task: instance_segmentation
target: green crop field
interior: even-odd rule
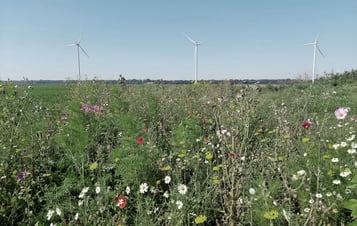
[[[0,146],[0,225],[199,225],[356,225],[357,209],[357,137],[357,73],[353,71],[317,80],[314,85],[308,82],[273,85],[245,85],[226,82],[219,84],[168,85],[162,84],[118,85],[84,81],[79,84],[16,86],[7,82],[1,85]]]
[[[46,102],[51,104],[56,102],[59,101],[61,102],[66,101],[66,98],[71,98],[67,95],[69,91],[73,85],[67,84],[48,84],[46,85],[32,85],[30,86],[32,90],[31,93],[31,97],[35,98],[36,100]],[[29,86],[26,87],[29,88]]]

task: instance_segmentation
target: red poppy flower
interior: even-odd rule
[[[313,124],[311,122],[307,121],[305,122],[303,122],[302,127],[306,129],[307,129]]]
[[[142,137],[138,137],[137,140],[137,144],[142,145],[144,142],[144,138]]]
[[[119,208],[122,209],[126,206],[127,202],[127,198],[126,200],[125,196],[120,195],[116,200],[116,203]]]

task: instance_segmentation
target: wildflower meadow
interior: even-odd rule
[[[225,82],[221,84],[202,83],[186,85],[147,84],[133,85],[110,84],[96,81],[86,81],[44,87],[33,85],[15,85],[9,82],[1,83],[0,148],[0,225],[7,225],[232,225],[357,225],[357,152],[357,95],[357,73],[354,71],[317,80],[314,85],[303,81],[292,84],[266,85],[248,85]],[[47,94],[47,90],[56,90],[56,95]]]

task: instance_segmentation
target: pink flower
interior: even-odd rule
[[[125,196],[120,195],[116,200],[116,203],[119,208],[122,209],[126,206],[127,202],[127,200]]]
[[[338,120],[340,120],[345,119],[345,118],[350,110],[350,108],[348,107],[341,107],[335,110],[335,115]]]
[[[309,121],[305,121],[304,123],[303,121],[302,127],[306,129],[311,128],[309,127],[313,124]]]
[[[89,105],[84,103],[83,105],[82,103],[82,107],[81,110],[82,110],[89,113],[94,113],[99,112],[103,110],[103,107],[99,105],[89,106]]]
[[[92,106],[92,109],[95,111],[93,112],[97,112],[101,110],[101,106],[97,105],[93,105],[95,106]]]
[[[87,111],[88,112],[90,108],[89,108],[88,104],[84,104],[86,103],[82,104],[82,106],[81,110]]]
[[[67,120],[68,118],[66,114],[62,114],[60,118],[61,121]]]

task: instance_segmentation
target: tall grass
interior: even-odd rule
[[[84,82],[64,89],[34,86],[30,89],[26,86],[15,87],[11,84],[3,84],[0,125],[0,185],[0,223],[8,225],[170,225],[345,225],[352,222],[357,213],[355,206],[356,190],[356,125],[355,119],[357,104],[355,93],[356,82],[350,80],[350,74],[345,83],[343,77],[326,79],[317,81],[314,86],[303,82],[294,85],[266,86],[252,86],[227,83],[221,84],[199,84],[178,86],[161,84],[116,86],[93,82]],[[333,112],[340,107],[351,108],[338,120]],[[61,92],[61,98],[45,94]]]

